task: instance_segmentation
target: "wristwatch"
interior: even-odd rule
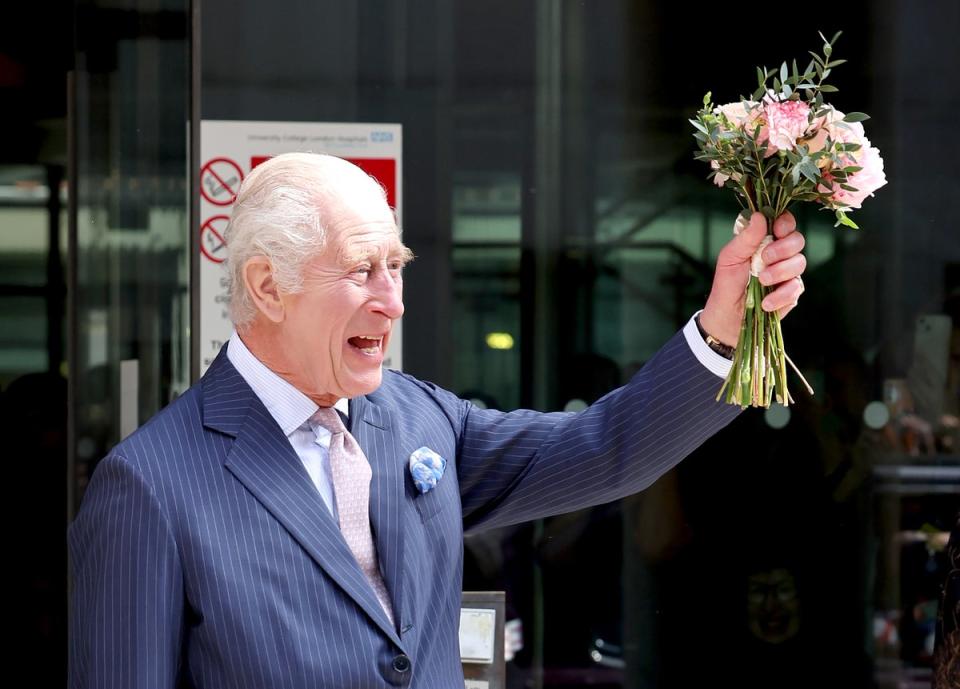
[[[694,320],[697,328],[701,336],[709,348],[725,358],[733,360],[735,348],[723,343],[705,331],[700,322],[700,316],[698,313]]]

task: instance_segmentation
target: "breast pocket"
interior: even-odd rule
[[[455,472],[448,461],[444,475],[438,480],[436,486],[425,493],[420,493],[414,485],[413,491],[414,495],[413,500],[421,519],[425,523],[435,518],[440,514],[456,515],[459,519],[460,511],[460,503]]]

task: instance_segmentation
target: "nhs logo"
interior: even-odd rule
[[[371,141],[375,143],[384,143],[393,141],[393,133],[388,131],[372,131],[370,137]]]

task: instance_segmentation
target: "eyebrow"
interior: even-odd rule
[[[410,262],[414,257],[412,251],[406,246],[400,242],[391,245],[390,249],[384,254],[381,246],[374,242],[364,242],[358,247],[353,247],[349,250],[340,251],[340,260],[345,264],[350,265],[364,260],[368,260],[384,258],[389,259],[398,259],[406,263]]]

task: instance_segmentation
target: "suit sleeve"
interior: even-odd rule
[[[183,624],[184,599],[180,557],[165,514],[140,473],[123,458],[114,454],[101,461],[85,494],[81,510],[69,532],[73,583],[70,628],[69,686],[73,689],[168,689],[177,685]]]
[[[501,414],[464,404],[458,459],[458,470],[465,529],[491,528],[575,510],[615,500],[645,489],[738,415],[740,408],[714,400],[723,381],[696,359],[681,330],[629,382],[579,413],[541,413],[525,410]]]

